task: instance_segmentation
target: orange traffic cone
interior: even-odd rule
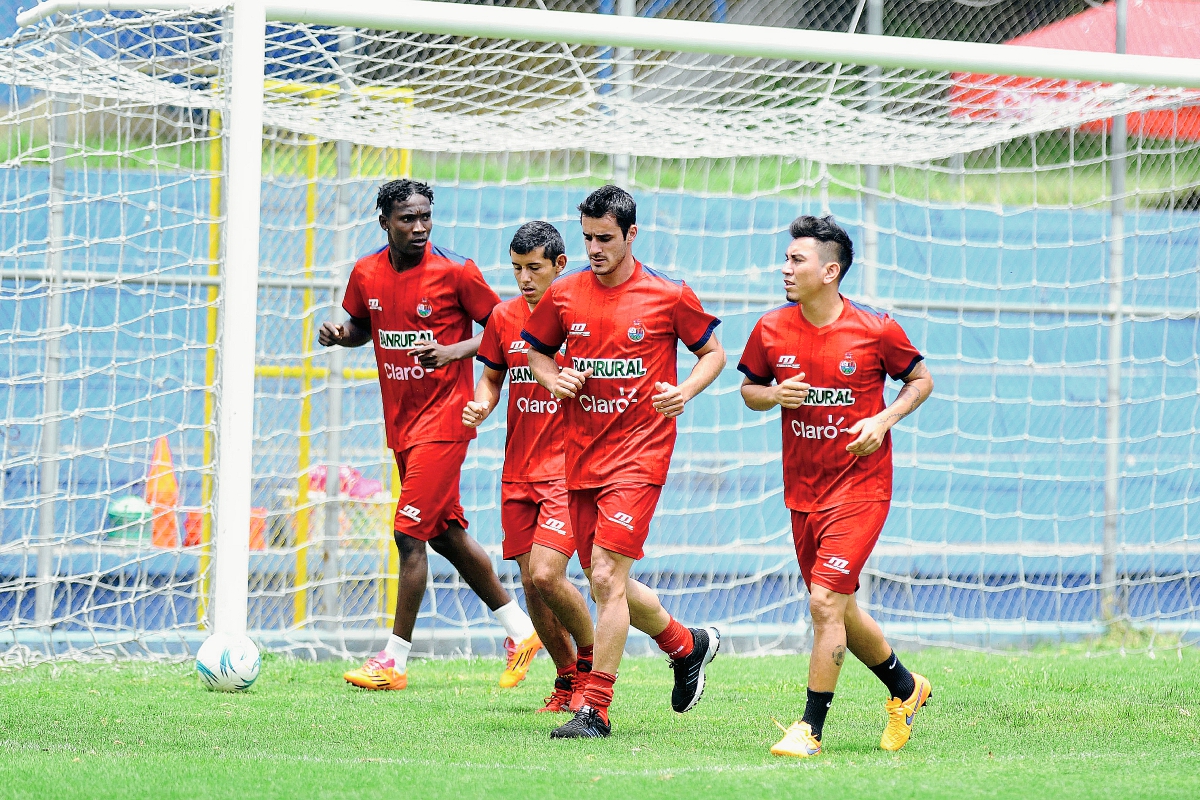
[[[179,500],[179,487],[173,471],[172,455],[166,437],[161,437],[156,441],[152,459],[145,485],[145,500],[153,510],[152,545],[160,547],[177,547],[179,540],[178,521],[176,511]]]

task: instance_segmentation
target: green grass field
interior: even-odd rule
[[[704,699],[694,711],[678,717],[669,710],[670,673],[660,658],[628,659],[623,665],[613,708],[614,736],[604,741],[550,741],[547,732],[565,717],[533,714],[552,678],[551,664],[539,658],[524,685],[508,692],[493,687],[502,665],[496,660],[431,661],[412,664],[410,690],[384,694],[353,690],[339,679],[344,663],[315,663],[268,657],[254,689],[238,696],[203,691],[189,664],[63,664],[0,672],[0,797],[261,798],[540,798],[769,797],[890,799],[908,797],[1200,797],[1200,651],[1159,651],[1157,658],[1050,651],[1012,657],[929,650],[906,655],[908,664],[932,679],[936,696],[919,718],[913,740],[898,754],[885,753],[876,746],[884,723],[881,687],[861,664],[848,662],[826,729],[826,754],[805,762],[772,758],[767,751],[778,735],[771,717],[790,724],[802,711],[806,659],[801,657],[717,658]]]

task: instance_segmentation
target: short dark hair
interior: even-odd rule
[[[613,215],[624,236],[628,235],[629,228],[636,223],[636,204],[630,193],[610,183],[592,192],[578,207],[581,217],[599,219],[609,214]]]
[[[422,182],[405,178],[386,182],[379,188],[376,205],[381,214],[389,216],[395,203],[403,203],[414,194],[424,195],[432,205],[434,198],[433,191],[430,186]]]
[[[524,223],[515,234],[510,244],[510,250],[519,255],[525,255],[538,248],[542,248],[544,257],[554,263],[560,255],[565,254],[565,243],[559,231],[549,222],[538,220]]]
[[[789,230],[792,239],[811,238],[821,243],[822,257],[836,260],[840,267],[838,278],[839,282],[845,277],[853,262],[854,253],[852,241],[847,232],[837,224],[832,215],[821,217],[804,215],[795,219],[791,224]],[[836,245],[836,252],[829,251]]]

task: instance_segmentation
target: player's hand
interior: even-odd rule
[[[777,384],[775,388],[774,398],[777,404],[785,408],[792,409],[799,408],[804,404],[811,386],[803,380],[806,374],[802,372]]]
[[[463,410],[462,417],[463,424],[470,428],[475,428],[483,422],[487,417],[490,409],[489,404],[485,402],[469,401]]]
[[[666,382],[655,382],[655,390],[660,393],[652,396],[653,407],[667,418],[673,418],[681,414],[687,401],[681,389]]]
[[[328,347],[340,344],[347,333],[344,326],[327,321],[323,323],[318,333],[318,341],[321,346]]]
[[[574,399],[583,386],[585,382],[593,373],[592,369],[581,372],[565,366],[559,373],[551,391],[556,399]]]
[[[422,344],[407,351],[408,355],[414,357],[425,370],[436,370],[460,359],[453,345],[444,345],[434,342],[426,344]]]
[[[884,437],[890,428],[875,417],[868,417],[857,422],[846,431],[851,435],[856,437],[845,449],[853,455],[860,457],[867,456],[875,452],[882,445]]]

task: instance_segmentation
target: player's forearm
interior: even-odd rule
[[[361,321],[351,317],[342,326],[345,334],[338,343],[342,346],[350,348],[361,346],[372,340],[372,333],[369,320]]]
[[[498,381],[492,374],[493,370],[485,369],[484,374],[476,384],[474,400],[487,406],[485,418],[491,414],[499,400],[501,392],[501,385],[504,373],[499,373],[500,377]]]
[[[701,355],[688,377],[679,387],[686,401],[689,401],[699,394],[716,380],[726,364],[726,357],[722,348],[718,346],[713,349]]]
[[[554,359],[535,350],[530,350],[528,354],[528,362],[534,378],[541,386],[552,393],[560,370]]]
[[[446,347],[452,361],[458,361],[473,358],[478,352],[483,336],[482,331],[470,339]]]
[[[742,398],[746,406],[752,410],[763,412],[768,411],[776,407],[778,403],[775,397],[775,387],[751,383],[745,383],[740,387]]]
[[[886,425],[888,429],[892,428],[901,420],[914,412],[931,395],[933,388],[933,381],[927,370],[922,365],[923,373],[905,382],[896,399],[881,413],[877,417],[882,424]]]

